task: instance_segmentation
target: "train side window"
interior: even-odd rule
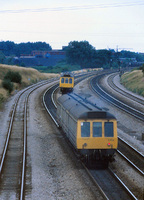
[[[113,122],[105,122],[105,126],[104,124],[105,130],[105,137],[113,137],[114,136],[113,129]]]
[[[70,84],[72,84],[72,78],[70,78],[69,81]]]
[[[102,122],[93,122],[93,137],[102,137]]]
[[[81,125],[81,137],[90,137],[90,122],[82,122]]]
[[[68,78],[66,78],[65,81],[65,83],[68,83]]]
[[[64,83],[64,78],[61,78],[61,83]]]

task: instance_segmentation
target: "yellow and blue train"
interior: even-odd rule
[[[118,145],[117,126],[117,120],[113,115],[108,112],[103,111],[95,105],[89,102],[85,99],[81,97],[74,93],[68,93],[70,94],[65,94],[58,98],[57,107],[57,120],[60,126],[65,133],[67,137],[74,147],[79,153],[87,162],[91,161],[95,161],[97,164],[100,160],[107,168],[109,161],[114,161],[114,154],[116,149]]]
[[[59,86],[61,93],[64,94],[70,92],[72,92],[74,87],[74,76],[73,75],[69,73],[64,73],[66,74],[62,74],[61,78],[60,76]]]

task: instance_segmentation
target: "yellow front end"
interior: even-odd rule
[[[117,122],[115,119],[113,120],[100,119],[98,120],[90,120],[86,121],[82,120],[78,120],[77,127],[77,149],[117,149],[118,144],[117,131]]]
[[[73,88],[74,86],[74,78],[72,77],[60,77],[59,87],[62,88]]]

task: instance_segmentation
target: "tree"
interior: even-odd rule
[[[86,41],[80,41],[82,42],[74,41],[72,42],[70,42],[68,47],[66,50],[66,54],[68,63],[73,64],[77,64],[79,65],[83,68],[92,68],[99,67],[110,68],[111,64],[112,56],[112,51],[104,49],[100,50],[97,50],[91,45]]]
[[[9,81],[17,83],[21,84],[22,77],[21,76],[19,73],[20,72],[16,72],[8,71],[6,75],[4,77],[5,80],[11,80]]]
[[[143,66],[142,73],[143,71],[143,77],[144,75],[144,68]]]
[[[142,66],[138,69],[142,70],[143,75],[144,77],[144,64],[142,64]]]
[[[69,43],[68,48],[66,48],[66,54],[68,63],[73,64],[77,64],[81,66],[83,68],[93,67],[93,63],[94,59],[93,61],[94,55],[96,50],[95,49],[92,45],[88,44],[90,43],[86,41],[77,42],[79,41],[74,41]]]
[[[3,65],[5,58],[5,56],[1,50],[0,53],[0,63],[2,63]]]
[[[100,67],[104,66],[108,66],[105,68],[110,68],[111,62],[110,64],[112,57],[112,52],[108,50],[104,49],[100,50],[97,50],[96,55],[97,61],[98,63],[97,64],[99,67],[102,66]]]
[[[1,43],[0,41],[0,49],[4,54],[6,56],[13,55],[13,54],[15,47],[15,43],[10,41],[5,41],[7,42],[2,41]]]
[[[4,87],[7,91],[8,89],[9,94],[13,91],[13,87],[14,87],[12,82],[8,79],[4,79],[2,83],[3,89]]]

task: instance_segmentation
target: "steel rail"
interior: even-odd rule
[[[103,190],[97,182],[96,180],[92,175],[86,166],[81,162],[82,165],[87,172],[90,177],[94,183],[98,188],[100,191],[100,192],[104,198],[104,199],[109,200],[109,199]]]
[[[120,109],[128,113],[133,116],[142,121],[144,121],[144,114],[142,112],[138,111],[135,109],[125,104],[117,99],[110,95],[99,86],[97,82],[96,85],[97,87],[100,91],[95,90],[97,89],[93,86],[92,82],[92,78],[90,82],[90,83],[93,90],[100,96],[104,99]],[[106,96],[105,98],[100,92],[101,91],[102,92],[106,95],[110,98],[109,100]],[[116,102],[112,102],[111,99],[115,101]],[[141,115],[142,116],[138,116],[137,114]],[[138,114],[131,113],[134,112]],[[121,106],[119,105],[123,105],[123,107]],[[132,111],[127,110],[129,109]]]
[[[1,159],[0,166],[0,175],[2,170],[2,169],[6,153],[7,149],[10,136],[13,122],[16,109],[17,105],[18,102],[22,94],[28,90],[32,88],[37,86],[38,84],[38,86],[46,84],[54,80],[49,81],[45,80],[46,81],[43,81],[39,83],[37,83],[33,85],[29,86],[21,91],[15,102],[14,107],[12,110],[12,114],[9,125],[8,130],[8,131],[5,144],[4,147],[4,148]]]
[[[144,174],[144,172],[141,170],[132,162],[123,154],[117,149],[117,153],[127,161],[131,166],[137,170],[140,174],[141,175],[143,176]]]
[[[114,80],[114,76],[115,78],[117,74],[118,76],[118,73],[114,73],[114,74],[108,76],[108,82],[109,86],[117,92],[125,96],[126,97],[127,97],[138,103],[144,105],[144,99],[143,101],[140,97],[132,95],[129,91],[125,91],[125,90],[119,87],[115,84],[113,78]]]
[[[118,137],[120,140],[128,146],[130,147],[128,148],[130,148],[134,151],[140,156],[144,159],[144,155],[133,147],[121,138],[119,137]],[[113,74],[109,76],[112,76],[116,74],[116,73]],[[141,111],[140,113],[142,113]]]
[[[33,86],[35,87],[31,89],[28,94],[25,101],[24,117],[24,141],[23,145],[24,143],[23,158],[23,163],[22,172],[21,187],[20,200],[23,200],[24,186],[25,169],[26,163],[26,149],[27,141],[26,143],[27,133],[27,109],[28,101],[30,94],[36,90],[38,88],[46,84],[47,84],[47,82],[45,83],[44,81],[44,83],[36,85],[37,86]],[[52,82],[51,80],[50,82]]]
[[[21,91],[19,95],[18,96],[15,101],[14,108],[12,109],[12,113],[8,129],[8,131],[5,143],[4,148],[1,159],[0,166],[0,174],[1,174],[4,162],[7,149],[8,145],[11,132],[13,123],[14,117],[16,110],[18,102],[22,94],[27,90],[32,87],[33,86],[29,86],[28,89],[27,88]]]
[[[26,149],[27,141],[26,143],[27,129],[27,107],[28,101],[30,94],[36,90],[38,88],[48,83],[50,83],[54,81],[52,80],[48,82],[47,81],[41,84],[37,84],[36,87],[34,84],[34,88],[31,89],[28,94],[26,98],[25,105],[25,107],[24,114],[25,112],[24,117],[25,115],[24,120],[24,143],[23,158],[23,163],[22,172],[21,187],[20,200],[23,200],[24,186],[25,169],[26,163]]]
[[[3,166],[6,153],[8,145],[11,132],[13,121],[16,109],[18,101],[20,97],[20,94],[16,100],[16,102],[13,109],[11,118],[8,130],[8,132],[6,140],[4,147],[3,154],[2,152],[2,157],[0,165],[0,174],[1,174]]]
[[[137,153],[140,155],[138,156],[142,156],[140,157],[144,158],[144,156],[138,151],[123,140],[121,140],[123,139],[119,137],[119,139],[127,145]],[[92,88],[93,86],[93,90],[94,90],[103,98],[111,103],[115,105],[115,103],[111,102],[110,100],[103,96],[102,97],[102,93],[101,95],[98,91],[97,92],[92,84],[91,83]],[[114,99],[119,102],[120,102],[120,101],[114,98],[110,95],[108,94],[97,84],[97,88],[98,86],[100,90],[101,90],[113,99]],[[115,106],[120,107],[118,108],[123,109],[124,111],[126,110],[122,108],[118,105]],[[131,112],[128,111],[130,115],[131,114],[132,116]],[[135,167],[139,169],[139,171],[141,171],[137,166]],[[133,165],[135,166],[134,163]],[[129,107],[128,105],[127,107]],[[142,112],[141,114],[143,114]],[[127,110],[126,111],[127,113]]]
[[[128,146],[130,147],[128,148],[130,148],[136,152],[137,154],[138,152],[138,155],[142,157],[144,160],[144,155],[132,146],[125,141],[120,137],[118,135],[118,139],[122,141],[122,142]]]
[[[53,84],[51,87],[46,90],[43,96],[43,103],[45,108],[52,119],[56,125],[58,128],[59,126],[59,125],[55,119],[46,105],[45,100],[46,93],[54,86]],[[58,84],[54,84],[56,85]]]
[[[134,200],[138,200],[135,196],[123,182],[112,170],[112,169],[109,168],[110,173],[115,177],[118,182],[119,180],[119,182],[128,194],[129,196],[130,194],[131,199]]]
[[[108,76],[108,79],[111,79],[112,83],[114,84],[116,88],[117,88],[119,89],[115,91],[119,92],[119,90],[125,92],[123,93],[129,94],[127,95],[133,98],[131,99],[135,98],[133,99],[137,99],[141,101],[141,99],[137,97],[133,96],[130,94],[126,92],[113,83],[113,79],[111,78],[113,78],[118,74],[116,73],[113,74]],[[125,141],[120,137],[118,137],[120,141],[121,141],[134,151],[140,156],[142,156],[140,157],[144,159],[144,155],[140,152]],[[112,88],[115,90],[115,89],[113,86]],[[141,103],[139,101],[136,102]],[[111,87],[111,86],[109,83],[110,87]],[[143,99],[142,102],[144,102]]]
[[[59,87],[59,86],[55,88],[51,95],[51,97],[53,104],[55,107],[56,109],[57,107],[57,106],[54,100],[54,94]]]
[[[21,186],[20,200],[21,200],[23,199],[24,185],[25,169],[26,163],[26,149],[27,141],[26,143],[27,131],[27,108],[29,93],[26,98],[24,112],[24,135],[23,150],[23,162],[22,171]]]

